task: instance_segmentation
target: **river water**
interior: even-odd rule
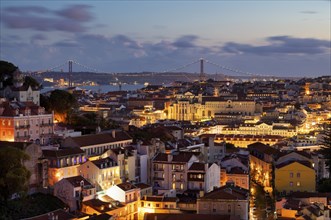
[[[96,86],[76,86],[79,88],[87,90],[91,90],[95,92],[108,93],[106,92],[115,91],[119,91],[120,89],[118,85],[100,85]],[[134,91],[142,88],[145,87],[143,84],[122,84],[121,89],[123,91]],[[57,89],[65,89],[68,87],[46,87],[41,90],[41,93],[43,93]]]

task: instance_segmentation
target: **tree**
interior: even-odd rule
[[[323,137],[321,142],[322,148],[321,152],[326,160],[326,165],[329,171],[329,178],[331,181],[331,117],[327,122],[323,132],[322,133]]]
[[[2,82],[4,87],[8,85],[12,85],[13,83],[13,77],[12,73],[19,67],[17,67],[11,63],[6,61],[2,61],[1,59],[0,64],[0,82]]]
[[[9,198],[15,193],[19,193],[27,191],[28,182],[30,177],[30,173],[28,169],[23,165],[24,161],[28,160],[29,156],[23,151],[17,148],[11,147],[1,147],[0,150],[0,198],[6,205]]]
[[[54,111],[55,115],[55,117],[59,122],[63,122],[65,121],[69,123],[70,123],[70,119],[74,109],[77,107],[77,101],[75,97],[73,95],[66,91],[62,90],[55,90],[53,91],[52,91],[49,97],[43,97],[41,101],[41,105],[50,111]]]
[[[41,86],[39,82],[37,80],[30,76],[26,76],[24,79],[24,85],[31,86],[33,88],[39,88],[37,89],[41,88]]]

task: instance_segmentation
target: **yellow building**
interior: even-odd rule
[[[138,209],[139,214],[138,218],[139,220],[143,220],[144,218],[145,213],[181,213],[181,212],[177,204],[177,200],[179,200],[175,197],[155,196],[144,196],[140,201],[140,206]]]
[[[251,100],[225,100],[220,97],[203,97],[199,96],[197,102],[192,102],[188,100],[178,100],[170,105],[168,109],[168,119],[183,120],[187,120],[196,121],[210,119],[215,117],[215,114],[222,113],[240,113],[243,115],[254,115],[255,112],[260,112],[260,109],[256,106],[256,102]]]
[[[247,146],[256,142],[260,142],[267,145],[273,145],[283,140],[285,138],[284,137],[276,135],[256,135],[236,134],[217,134],[215,137],[215,143],[224,143],[222,142],[230,143],[236,146],[237,147],[247,148]]]
[[[316,188],[316,182],[315,171],[312,166],[310,162],[306,161],[288,161],[290,162],[285,162],[277,165],[275,169],[275,188],[278,192],[286,194],[292,192],[301,191],[314,192]]]

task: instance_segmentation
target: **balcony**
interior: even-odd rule
[[[18,125],[20,126],[15,126],[16,131],[17,130],[22,129],[26,129],[30,128],[30,125]]]
[[[184,172],[184,170],[177,168],[171,170],[174,172]]]
[[[153,177],[154,180],[164,180],[164,178],[162,177]]]
[[[182,178],[180,179],[176,179],[173,181],[178,182],[182,182],[186,181]]]
[[[161,172],[165,170],[162,168],[154,168],[154,171],[159,172]]]

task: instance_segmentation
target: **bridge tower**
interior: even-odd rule
[[[200,73],[199,78],[200,82],[207,80],[205,79],[206,77],[204,71],[204,59],[202,58],[200,58]]]
[[[72,74],[72,66],[73,62],[74,61],[70,60],[68,62],[69,67],[68,76],[68,87],[71,87],[72,85],[72,78],[71,80]]]

